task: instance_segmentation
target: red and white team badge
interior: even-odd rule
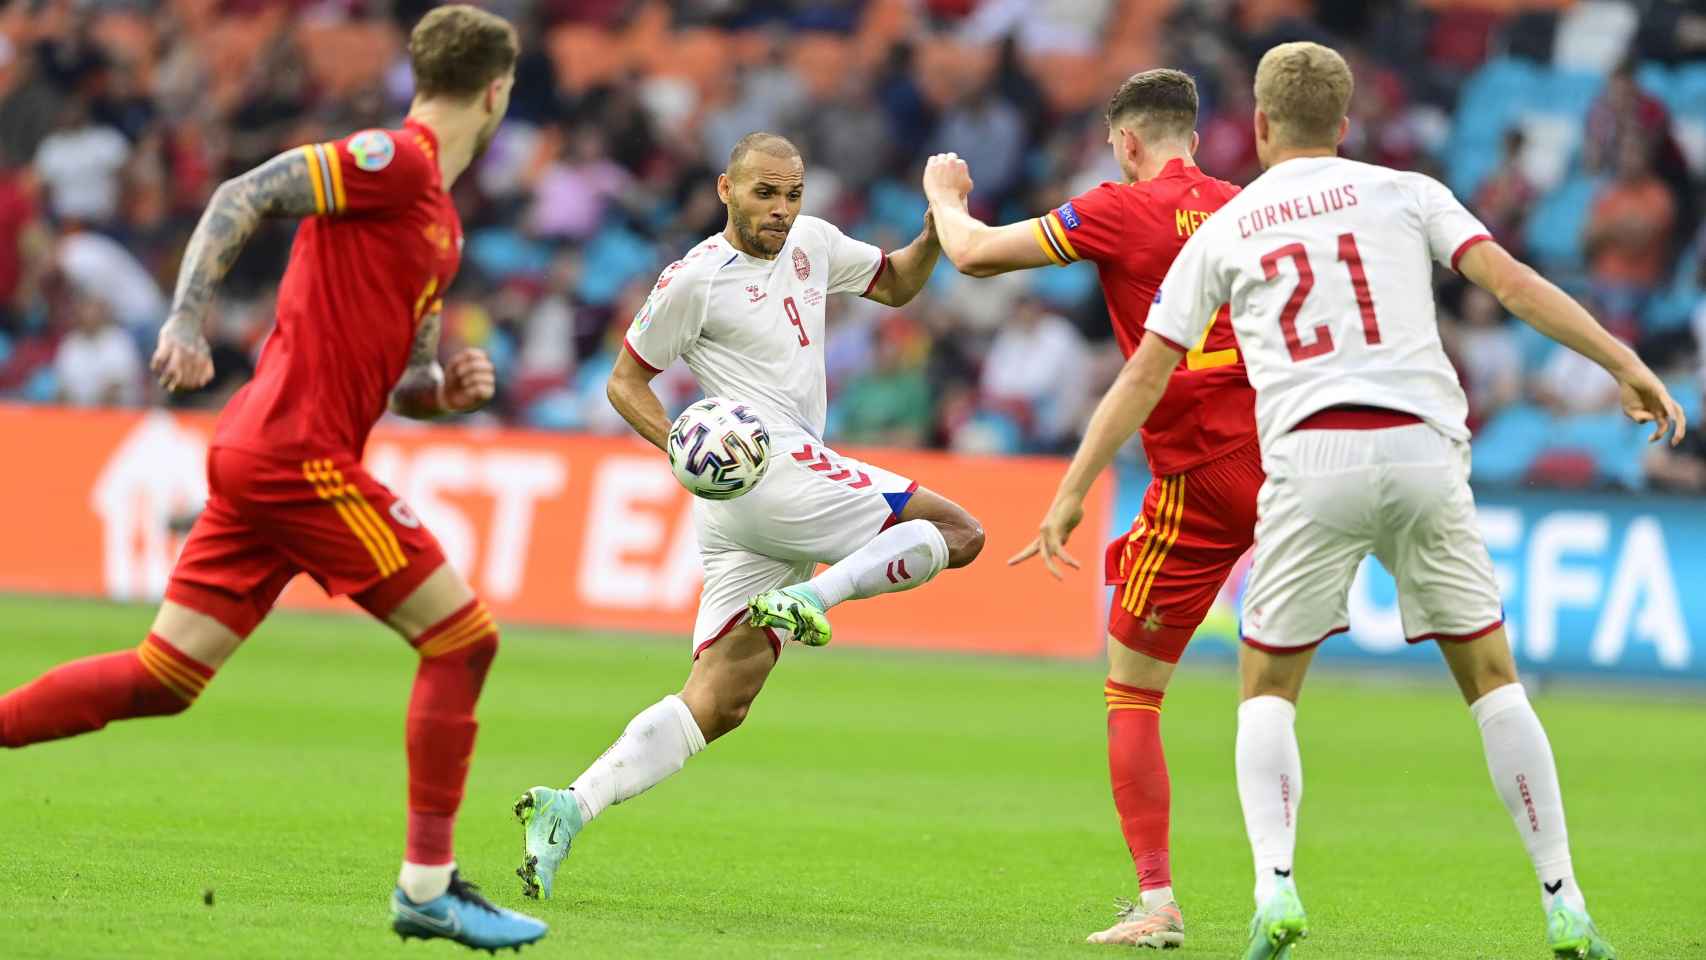
[[[809,259],[802,249],[797,247],[793,250],[792,259],[797,278],[803,281],[810,276],[811,268]]]

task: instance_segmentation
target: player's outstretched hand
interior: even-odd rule
[[[1658,442],[1671,432],[1670,443],[1673,447],[1680,443],[1686,432],[1686,418],[1680,407],[1657,376],[1644,365],[1633,375],[1619,380],[1621,404],[1625,414],[1638,423],[1654,423],[1655,429],[1648,442]]]
[[[1080,563],[1065,550],[1065,544],[1074,530],[1082,521],[1084,513],[1081,501],[1057,497],[1040,527],[1039,532],[1029,545],[1009,559],[1008,565],[1017,565],[1039,554],[1047,571],[1057,579],[1062,579],[1062,573],[1054,563],[1057,559],[1074,569],[1080,569]]]
[[[198,390],[211,380],[213,374],[210,347],[198,326],[169,320],[161,328],[157,344],[150,366],[162,388],[172,392]]]
[[[452,357],[445,369],[444,404],[448,412],[468,412],[479,409],[492,399],[495,393],[495,369],[485,351],[477,348],[465,348]]]
[[[934,202],[940,199],[964,199],[974,187],[967,163],[954,153],[942,153],[931,156],[926,163],[923,176],[923,189],[927,198]]]

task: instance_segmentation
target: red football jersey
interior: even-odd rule
[[[1083,259],[1096,263],[1114,331],[1121,349],[1129,358],[1141,340],[1148,312],[1175,257],[1196,228],[1238,192],[1239,188],[1174,159],[1152,180],[1131,184],[1103,183],[1033,221],[1037,239],[1050,259],[1060,265]],[[1141,432],[1151,470],[1158,475],[1176,475],[1255,441],[1254,396],[1229,318],[1229,308],[1223,306],[1205,335],[1171,376],[1165,393]]]
[[[290,457],[345,453],[360,457],[370,430],[387,408],[389,396],[405,369],[419,322],[442,305],[442,295],[458,271],[462,241],[460,219],[442,184],[434,132],[410,119],[401,130],[365,130],[340,141],[302,147],[314,186],[317,214],[301,221],[277,298],[276,325],[260,355],[254,379],[234,396],[217,425],[213,445]]]

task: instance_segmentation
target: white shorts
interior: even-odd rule
[[[728,501],[695,500],[694,518],[705,573],[693,638],[695,656],[738,624],[746,616],[748,599],[762,592],[811,578],[818,563],[835,563],[858,549],[896,521],[918,484],[901,476],[839,454],[807,436],[776,437],[767,471],[754,490]],[[778,652],[787,638],[785,631],[767,630]]]
[[[1253,565],[1242,605],[1243,642],[1259,649],[1281,651],[1307,649],[1347,629],[1347,595],[1358,566],[1372,552],[1396,580],[1402,625],[1408,642],[1473,640],[1502,625],[1503,612],[1492,565],[1478,526],[1469,484],[1469,447],[1426,424],[1415,424],[1374,430],[1299,430],[1284,436],[1263,454],[1267,478],[1259,494]]]

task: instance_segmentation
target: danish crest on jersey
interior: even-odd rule
[[[810,277],[811,265],[808,257],[802,249],[795,247],[792,254],[792,261],[797,278],[803,281]]]
[[[387,131],[376,129],[370,129],[357,134],[349,140],[347,148],[358,168],[370,172],[376,172],[382,170],[394,160],[396,150],[394,141]]]
[[[1069,201],[1060,206],[1056,212],[1065,229],[1072,230],[1076,229],[1082,224],[1071,202]]]

